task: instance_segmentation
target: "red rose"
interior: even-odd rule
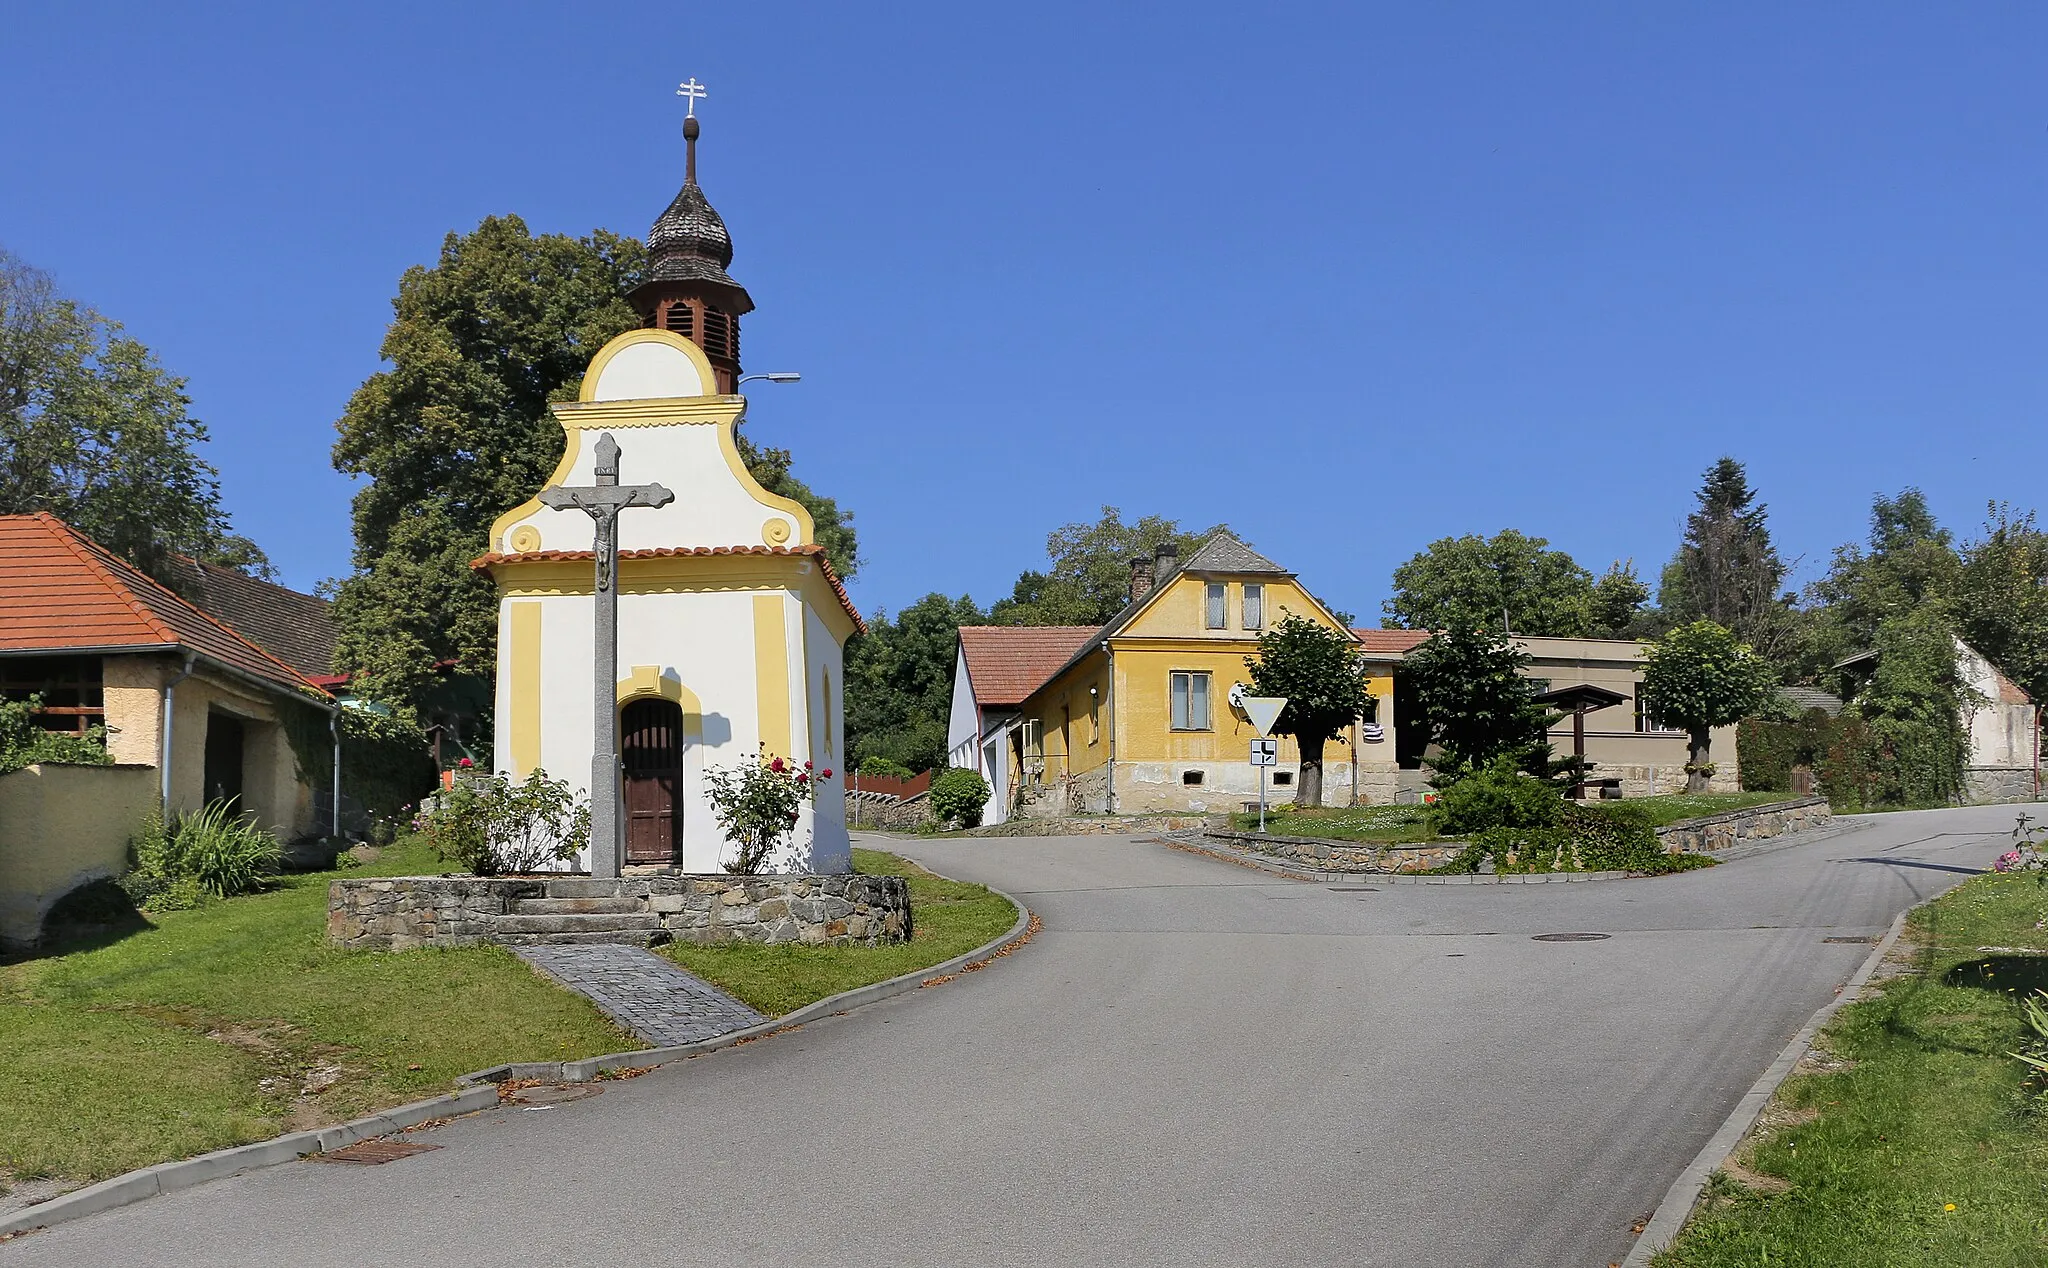
[[[474,764],[471,758],[467,757],[463,757],[458,761],[458,766],[465,769],[471,768]]]
[[[770,768],[773,772],[780,773],[785,769],[783,760],[778,757],[771,761]]]
[[[822,773],[822,778],[831,778],[833,774],[832,770],[830,768],[826,768]]]
[[[804,766],[806,771],[813,769],[813,763],[809,761],[805,761]]]

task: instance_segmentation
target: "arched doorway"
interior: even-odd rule
[[[683,753],[683,715],[678,703],[662,698],[640,698],[627,703],[621,717],[621,749],[626,819],[626,861],[631,864],[671,864],[678,860],[681,837],[681,796]]]

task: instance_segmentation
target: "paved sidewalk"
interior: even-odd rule
[[[654,1046],[675,1046],[715,1037],[768,1020],[762,1014],[662,957],[637,946],[598,944],[594,945],[535,945],[510,948],[515,954],[562,985],[585,996],[617,1024]]]

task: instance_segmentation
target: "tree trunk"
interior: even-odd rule
[[[1323,777],[1323,752],[1327,736],[1296,736],[1301,758],[1296,793],[1293,804],[1299,807],[1317,807],[1321,805]]]
[[[1704,728],[1689,732],[1689,740],[1686,791],[1689,795],[1708,791],[1709,776],[1705,768],[1709,765],[1710,732]]]

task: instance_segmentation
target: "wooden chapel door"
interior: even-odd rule
[[[678,861],[680,840],[680,795],[682,779],[682,714],[679,705],[667,699],[640,699],[630,702],[623,711],[621,727],[626,821],[626,861],[630,864],[670,864]]]

